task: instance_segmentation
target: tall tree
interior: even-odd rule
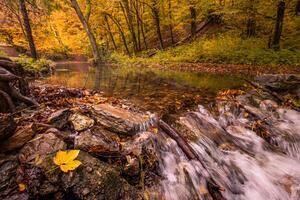
[[[285,11],[286,7],[285,1],[284,0],[280,0],[278,4],[277,12],[276,23],[274,33],[273,39],[272,46],[273,49],[278,50],[280,49],[280,41],[282,33],[283,24]]]
[[[23,21],[23,25],[25,29],[27,41],[28,41],[29,46],[32,58],[37,59],[37,53],[34,41],[32,34],[32,32],[29,18],[25,2],[25,0],[19,0],[19,4],[21,15],[22,13]]]
[[[298,0],[296,6],[296,12],[295,10],[296,15],[299,15],[300,13],[300,0]]]
[[[122,9],[123,13],[127,23],[129,31],[131,35],[134,49],[134,53],[136,53],[138,50],[138,44],[136,35],[133,23],[133,18],[131,9],[129,5],[129,1],[127,0],[122,0],[122,2],[120,2],[120,5]]]
[[[196,20],[197,16],[196,9],[194,4],[191,4],[189,10],[190,8],[190,12],[191,22],[190,21],[191,29],[191,35],[193,38],[196,34],[197,28]]]
[[[159,41],[159,46],[162,51],[164,48],[163,40],[161,30],[161,23],[160,18],[159,5],[158,0],[152,0],[152,3],[150,7],[152,11],[152,14],[153,16],[156,29],[157,36]]]
[[[78,0],[70,0],[71,4],[75,11],[78,17],[81,22],[86,33],[89,39],[90,44],[92,48],[92,51],[94,59],[95,65],[96,63],[98,67],[100,63],[101,65],[101,61],[102,61],[98,46],[94,35],[90,27],[81,10],[77,1]]]

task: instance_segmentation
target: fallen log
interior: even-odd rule
[[[180,135],[177,131],[162,120],[159,120],[158,122],[158,126],[170,137],[174,140],[175,140],[178,145],[182,150],[189,160],[196,160],[200,162],[204,169],[205,169],[205,166],[201,158],[200,157],[192,148],[184,138],[180,136]],[[219,192],[223,190],[221,186],[219,186],[213,178],[211,175],[207,181],[207,183],[208,185],[211,190],[210,192],[215,195],[218,196],[218,199],[224,199],[221,193]],[[209,172],[206,168],[207,173],[209,173]]]

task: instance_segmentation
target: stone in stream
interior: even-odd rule
[[[94,120],[86,116],[81,114],[75,113],[76,114],[72,114],[69,118],[69,120],[73,126],[73,128],[77,131],[82,131],[92,127],[94,124]]]
[[[74,147],[77,149],[85,150],[86,151],[96,155],[119,155],[120,153],[120,148],[119,143],[113,139],[118,137],[113,134],[114,133],[109,133],[109,132],[98,127],[95,127],[91,130],[87,130],[83,132],[82,132],[75,138]]]
[[[300,75],[295,74],[291,74],[279,75],[278,74],[274,75],[270,74],[266,74],[266,75],[257,76],[255,80],[259,82],[261,84],[265,86],[269,89],[277,91],[282,91],[298,89],[300,86]]]
[[[92,112],[98,123],[108,130],[128,136],[132,136],[134,135],[143,128],[146,124],[150,122],[150,120],[149,116],[143,115],[136,113],[131,112],[127,110],[121,108],[117,108],[112,106],[108,104],[101,104],[93,107]]]
[[[51,115],[48,119],[48,122],[54,126],[56,128],[61,129],[65,127],[68,122],[68,119],[71,114],[71,113],[70,109],[66,108],[68,109],[63,109],[59,110],[52,114]]]
[[[17,127],[16,123],[15,122],[13,117],[9,115],[0,115],[0,142],[3,141],[8,138],[12,135],[13,135],[15,130]]]
[[[12,151],[20,148],[30,140],[34,137],[35,134],[33,130],[32,129],[32,124],[29,125],[20,127],[19,127],[15,134],[13,135],[2,143],[1,142],[1,147],[0,152],[3,152]]]

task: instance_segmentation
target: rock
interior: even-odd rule
[[[279,106],[278,105],[275,101],[269,100],[263,100],[262,102],[261,100],[260,107],[260,108],[266,111],[272,111],[276,110]]]
[[[73,126],[76,131],[82,131],[92,127],[94,124],[94,120],[84,115],[83,115],[76,113],[74,114],[72,114],[69,118],[69,120]]]
[[[120,148],[118,142],[114,140],[106,135],[105,134],[105,130],[94,129],[92,130],[88,130],[80,133],[75,139],[74,145],[75,149],[80,149],[98,155],[108,155],[106,156],[113,155],[120,155]]]
[[[16,171],[18,166],[18,162],[15,156],[11,156],[5,155],[1,154],[3,155],[0,155],[0,178],[1,176],[0,183],[0,197],[2,197],[2,191],[6,190],[4,189],[9,189],[9,187],[14,187],[12,186],[17,185],[16,182]]]
[[[103,200],[136,199],[142,199],[141,194],[124,180],[120,175],[119,171],[115,168],[93,157],[84,151],[81,151],[76,159],[82,162],[82,165],[81,165],[71,173],[64,173],[57,169],[52,173],[47,173],[46,176],[48,179],[53,181],[52,184],[60,185],[65,191],[69,191],[74,194],[75,197],[79,199],[94,200]],[[55,168],[53,162],[46,162],[45,169],[44,167],[45,172]]]
[[[54,113],[48,118],[48,122],[57,128],[60,129],[64,128],[68,122],[68,119],[71,113],[70,109],[66,108],[68,109],[63,109],[58,111]]]
[[[46,134],[40,135],[36,135],[33,140],[29,141],[21,150],[19,154],[19,159],[22,164],[31,164],[37,166],[39,165],[41,161],[45,159],[48,155],[52,154],[58,151],[66,148],[66,144],[60,139],[52,133],[48,133]]]
[[[17,126],[15,122],[13,117],[9,115],[0,115],[0,141],[3,141],[8,138],[12,135],[13,135]]]
[[[15,134],[2,143],[1,146],[0,152],[3,152],[12,151],[20,148],[26,143],[33,138],[35,134],[32,129],[32,124],[30,125],[19,127]]]
[[[268,75],[263,75],[256,77],[256,81],[265,86],[269,89],[277,91],[282,91],[298,89],[300,86],[300,75],[294,74],[287,74],[281,75],[283,74],[277,75],[279,74],[274,75],[270,74],[266,74]]]
[[[94,106],[92,110],[93,115],[94,115],[97,120],[97,124],[98,123],[108,130],[113,131],[111,132],[119,133],[124,135],[131,136],[135,135],[138,131],[142,129],[140,128],[146,125],[149,121],[150,120],[148,116],[144,116],[140,114],[131,112],[127,110],[121,108],[117,108],[107,104],[99,104],[101,105]]]

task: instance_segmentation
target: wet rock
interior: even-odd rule
[[[119,171],[115,168],[93,157],[86,152],[80,151],[80,153],[76,159],[81,161],[82,165],[77,168],[77,169],[70,173],[61,173],[58,168],[52,173],[46,174],[47,178],[54,184],[59,184],[65,191],[69,191],[74,194],[75,197],[79,199],[96,200],[94,199],[100,200],[109,199],[113,200],[124,199],[142,199],[141,194],[135,189],[126,182],[120,175]],[[55,167],[53,163],[49,160],[44,167],[44,171],[49,171]]]
[[[270,100],[263,100],[262,102],[261,100],[260,107],[260,108],[266,111],[273,111],[277,109],[278,108],[278,104],[274,101]]]
[[[267,75],[263,75],[258,77],[256,77],[256,81],[263,85],[269,89],[277,91],[281,91],[298,89],[300,86],[300,75],[294,74],[287,74],[281,75],[275,74],[277,75],[268,74]]]
[[[92,111],[98,123],[107,129],[111,131],[125,135],[127,135],[131,136],[136,134],[141,128],[141,126],[145,125],[149,120],[149,117],[141,115],[141,114],[131,112],[127,110],[121,108],[117,108],[107,104],[103,104],[95,106],[94,106]]]
[[[48,120],[48,122],[57,128],[60,129],[64,128],[68,122],[68,119],[71,113],[70,109],[63,109],[61,110],[60,110],[52,114],[51,115]]]
[[[8,115],[0,115],[0,141],[3,141],[8,138],[12,135],[13,135],[15,130],[17,127],[17,126],[12,116]]]
[[[134,179],[136,180],[132,180],[137,183],[136,178],[137,177],[140,175],[140,162],[138,158],[136,157],[132,157],[128,155],[129,156],[126,156],[127,163],[126,164],[124,167],[123,172],[124,176],[125,176],[131,180]]]
[[[74,114],[72,114],[69,118],[69,120],[73,126],[76,131],[82,131],[92,127],[94,124],[94,120],[84,115],[83,115],[76,113]]]
[[[1,176],[0,183],[0,197],[4,197],[2,196],[5,192],[4,191],[14,185],[17,185],[15,181],[16,181],[16,172],[18,165],[18,164],[17,160],[15,156],[10,156],[1,154],[0,157],[0,178]]]
[[[106,130],[92,129],[94,130],[89,130],[82,132],[75,138],[75,142],[74,143],[75,149],[80,149],[98,155],[120,155],[120,148],[118,142],[117,142],[111,138],[106,136],[105,134]]]
[[[42,160],[43,160],[49,155],[58,151],[59,150],[64,149],[66,148],[66,144],[54,134],[52,133],[48,133],[41,135],[37,135],[22,148],[19,155],[19,159],[21,163],[26,164],[32,164],[38,166]]]
[[[32,123],[31,125],[19,127],[15,134],[2,143],[1,146],[0,152],[3,152],[12,151],[20,148],[26,143],[33,138],[35,134],[32,129]]]

